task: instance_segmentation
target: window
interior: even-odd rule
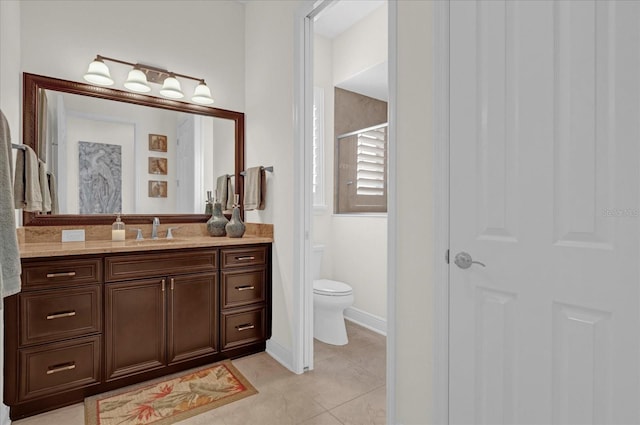
[[[313,161],[312,165],[313,175],[312,183],[313,199],[313,203],[314,207],[319,206],[325,207],[324,190],[324,183],[323,179],[324,173],[324,162],[323,160],[324,154],[324,92],[322,88],[314,87],[313,118]]]
[[[364,129],[337,137],[338,163],[336,185],[337,196],[336,213],[373,212],[387,212],[387,123],[380,125]]]

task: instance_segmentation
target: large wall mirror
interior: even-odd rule
[[[116,213],[121,213],[126,224],[150,223],[153,217],[160,217],[161,223],[207,222],[209,216],[205,215],[207,192],[214,190],[222,177],[228,175],[234,192],[243,200],[243,184],[241,173],[244,169],[244,113],[159,98],[108,88],[24,73],[23,130],[24,142],[34,150],[56,182],[58,210],[54,213],[24,212],[24,225],[72,225],[111,224]]]

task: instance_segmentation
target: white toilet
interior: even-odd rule
[[[334,345],[346,345],[348,341],[344,319],[344,310],[353,304],[354,300],[352,292],[352,287],[343,282],[319,278],[320,274],[321,263],[324,246],[320,245],[313,246],[313,280],[314,298],[314,337],[323,342]]]

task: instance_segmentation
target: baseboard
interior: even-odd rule
[[[273,340],[274,339],[269,339],[266,343],[266,352],[273,358],[285,367],[291,371],[295,373],[293,366],[293,357],[292,352]]]
[[[0,404],[0,425],[10,425],[11,421],[9,415],[9,407],[1,403]]]
[[[387,335],[387,322],[384,318],[374,315],[353,307],[345,309],[344,313],[345,319],[385,336]]]

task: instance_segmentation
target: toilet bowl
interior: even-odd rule
[[[321,259],[324,247],[322,246],[314,246],[314,275],[313,288],[314,310],[314,337],[323,342],[334,345],[344,345],[348,343],[348,339],[344,319],[344,310],[353,304],[354,300],[351,286],[343,282],[326,279],[319,279]]]

